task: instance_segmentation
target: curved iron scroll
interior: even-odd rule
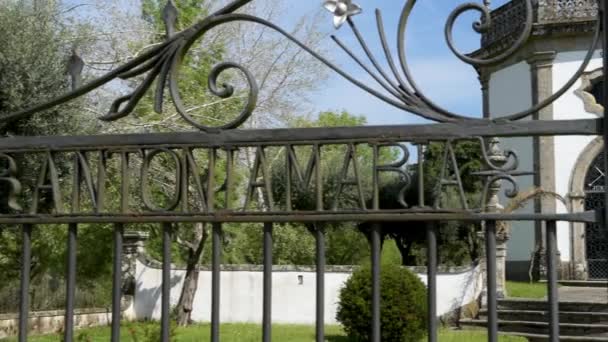
[[[0,122],[7,122],[25,117],[69,101],[85,94],[117,78],[126,79],[144,75],[143,81],[129,94],[115,100],[107,114],[98,119],[108,121],[114,121],[129,115],[156,80],[155,111],[161,113],[164,92],[167,84],[177,112],[192,126],[203,131],[234,129],[243,124],[255,110],[259,91],[255,78],[244,66],[231,62],[224,62],[214,67],[209,76],[209,89],[211,93],[222,98],[228,98],[234,95],[234,87],[228,84],[217,85],[217,81],[221,73],[229,69],[236,69],[244,74],[249,87],[247,100],[240,114],[233,120],[220,127],[209,127],[195,121],[186,111],[181,99],[177,80],[182,59],[193,44],[212,28],[231,22],[242,21],[263,25],[281,34],[351,83],[388,104],[435,122],[473,121],[487,121],[492,119],[473,118],[469,116],[452,112],[434,103],[418,86],[410,70],[406,54],[406,35],[408,23],[416,4],[416,0],[407,0],[403,8],[397,30],[398,67],[394,60],[387,40],[381,11],[376,9],[376,19],[379,38],[390,72],[386,71],[374,56],[354,22],[353,16],[362,12],[361,8],[350,0],[326,0],[323,6],[334,15],[334,23],[337,28],[347,23],[372,66],[368,65],[346,46],[339,38],[332,36],[337,45],[342,49],[374,79],[383,91],[378,90],[355,78],[311,49],[277,25],[258,17],[234,12],[253,0],[237,0],[185,30],[175,33],[175,25],[178,14],[173,2],[169,0],[163,15],[166,26],[167,40],[105,75],[84,85],[65,95],[43,104],[1,117]],[[452,34],[455,23],[463,13],[473,11],[480,12],[481,19],[473,23],[473,29],[478,33],[484,33],[492,27],[493,23],[488,0],[481,3],[467,3],[457,6],[450,14],[445,25],[445,36],[448,47],[462,61],[474,67],[480,67],[499,64],[514,55],[530,38],[533,25],[533,0],[525,0],[526,16],[522,31],[512,46],[498,55],[486,59],[474,58],[456,49]],[[500,121],[513,121],[525,118],[552,103],[565,93],[578,79],[587,67],[597,47],[600,36],[600,28],[598,19],[592,44],[578,70],[556,93],[526,110],[500,117]]]

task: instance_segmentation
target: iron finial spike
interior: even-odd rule
[[[71,78],[71,86],[72,90],[76,89],[80,86],[82,77],[82,72],[85,64],[81,57],[77,54],[76,49],[72,49],[72,54],[69,60],[68,65],[68,72]]]
[[[176,30],[176,25],[179,13],[177,8],[173,2],[173,0],[168,0],[163,10],[163,20],[165,24],[166,29],[167,37],[170,37],[174,35]]]

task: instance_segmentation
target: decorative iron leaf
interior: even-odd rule
[[[177,9],[172,0],[168,0],[166,5],[163,11],[163,20],[165,24],[166,28],[167,36],[170,37],[174,35],[176,29],[176,25],[179,13]]]
[[[68,72],[71,78],[71,84],[72,90],[76,89],[80,86],[82,77],[82,72],[85,64],[83,60],[78,55],[74,49],[68,63]]]

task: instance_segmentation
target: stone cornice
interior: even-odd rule
[[[307,265],[273,265],[273,272],[316,272],[316,267]],[[221,271],[228,272],[263,272],[263,265],[221,265]],[[460,266],[438,266],[438,273],[445,274],[456,274],[467,273],[477,267],[478,261],[470,265]],[[162,263],[156,260],[150,256],[140,251],[137,257],[138,261],[150,268],[158,269],[162,269]],[[326,273],[351,273],[360,266],[342,265],[328,265],[324,268]],[[411,271],[418,274],[426,274],[427,268],[423,266],[408,266],[407,268]],[[206,265],[202,265],[197,268],[201,271],[212,271],[211,266]],[[172,264],[171,269],[185,271],[185,267]]]
[[[526,60],[531,67],[536,68],[542,68],[551,67],[555,58],[557,54],[555,51],[546,51],[542,52],[535,52]]]
[[[562,36],[583,35],[591,36],[595,30],[596,24],[596,20],[589,20],[585,21],[562,23],[534,24],[531,39],[536,39],[550,36],[554,38]],[[476,58],[488,59],[505,51],[515,42],[518,36],[518,32],[514,32],[486,45],[469,55]]]
[[[531,39],[547,36],[583,35],[590,34],[595,30],[598,9],[596,0],[536,0],[533,5],[534,11],[533,15],[534,23]],[[491,12],[492,24],[488,31],[482,34],[480,49],[470,54],[475,57],[487,59],[497,55],[509,48],[517,39],[523,28],[526,16],[526,0],[512,0]]]

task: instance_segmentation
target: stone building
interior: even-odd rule
[[[485,115],[496,118],[524,110],[558,92],[580,67],[588,52],[592,53],[590,62],[583,75],[562,97],[535,115],[533,120],[560,120],[597,118],[602,115],[602,66],[601,45],[591,48],[597,23],[597,0],[538,0],[534,2],[534,25],[531,39],[521,49],[507,60],[496,66],[483,67],[478,70],[483,89]],[[601,138],[578,136],[551,137],[502,139],[502,149],[512,149],[518,152],[520,159],[520,169],[534,171],[534,175],[519,178],[521,189],[540,189],[557,195],[536,196],[522,211],[559,212],[589,210],[605,206],[601,194],[606,183],[603,168],[603,143]],[[608,234],[603,227],[589,224],[558,222],[558,244],[561,261],[561,278],[566,279],[589,280],[608,278]],[[512,224],[506,244],[506,278],[525,280],[531,275],[542,278],[544,274],[545,228],[542,223],[524,222]],[[482,35],[482,48],[473,54],[477,56],[490,57],[508,49],[521,33],[526,15],[525,0],[513,0],[492,11],[493,24],[491,30]],[[501,198],[503,205],[510,199]]]

